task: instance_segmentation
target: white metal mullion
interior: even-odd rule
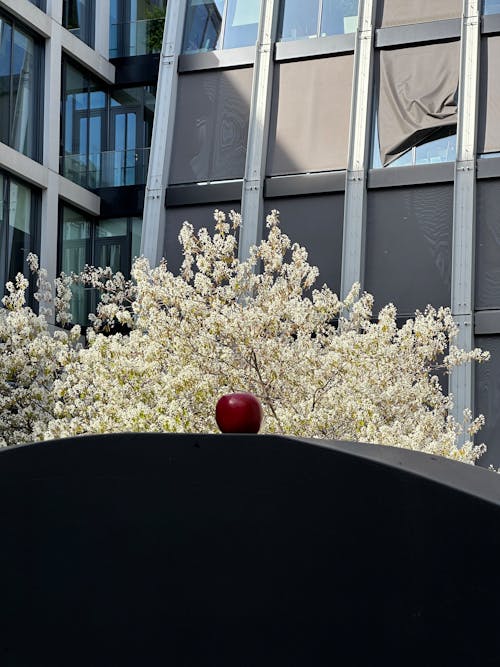
[[[475,170],[480,50],[480,13],[479,0],[464,0],[461,37],[461,55],[457,139],[457,157],[455,168],[454,198],[451,303],[453,316],[459,327],[459,332],[456,344],[463,349],[470,350],[474,348],[474,329],[473,324],[474,310],[475,256],[476,174]],[[461,423],[464,408],[473,408],[474,398],[474,367],[470,363],[453,370],[450,379],[450,392],[454,398],[453,416]]]

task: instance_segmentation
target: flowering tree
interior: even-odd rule
[[[51,335],[43,316],[36,317],[23,303],[25,284],[20,277],[5,301],[8,313],[1,318],[0,344],[17,350],[19,366],[34,353],[33,374],[21,382],[2,359],[3,392],[12,399],[0,404],[0,419],[7,413],[15,428],[0,430],[4,443],[79,434],[129,431],[216,432],[215,403],[221,394],[242,389],[257,394],[265,410],[263,432],[388,444],[474,462],[485,449],[463,436],[476,434],[484,420],[467,412],[461,425],[448,415],[453,399],[444,395],[435,371],[488,358],[480,349],[465,353],[452,345],[457,330],[448,308],[428,308],[398,329],[395,308],[391,303],[380,311],[376,320],[372,316],[373,297],[355,285],[343,303],[327,286],[313,290],[319,271],[307,263],[307,252],[281,232],[276,211],[267,218],[268,235],[242,263],[237,258],[237,233],[241,218],[232,211],[228,219],[216,210],[214,235],[202,228],[197,235],[186,222],[179,237],[185,255],[180,275],[172,274],[165,263],[153,269],[143,257],[135,261],[130,282],[106,269],[89,269],[72,279],[100,290],[103,295],[84,347],[75,345],[79,330]],[[65,276],[58,283],[59,319],[68,322],[69,280]],[[17,413],[14,407],[19,399],[24,407]],[[117,332],[117,326],[129,328],[129,333]],[[40,374],[46,379],[40,395]],[[16,326],[23,331],[14,339]]]

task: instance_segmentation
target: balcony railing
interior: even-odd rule
[[[126,56],[137,56],[161,52],[164,23],[164,17],[131,22],[110,24],[110,48],[109,57],[112,58]]]
[[[150,148],[119,151],[109,151],[93,154],[69,154],[61,157],[61,174],[76,183],[90,189],[131,185],[140,185],[146,182]]]

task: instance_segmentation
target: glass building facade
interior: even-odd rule
[[[112,270],[129,276],[132,260],[140,254],[140,245],[142,222],[141,217],[127,217],[108,219],[96,219],[72,207],[65,205],[61,208],[60,225],[60,253],[59,260],[60,270],[67,274],[82,272],[85,266],[109,266]],[[99,295],[95,289],[72,285],[73,297],[71,307],[72,321],[83,326],[88,325],[88,314],[95,311]]]
[[[185,53],[200,52],[249,46],[256,44],[261,0],[188,0],[185,24],[183,49]]]
[[[138,56],[157,53],[161,52],[166,6],[166,0],[111,0],[110,9],[110,48],[109,52],[110,58]]]
[[[62,172],[67,177],[79,184],[89,188],[113,187],[145,183],[149,156],[156,94],[155,86],[142,86],[131,88],[106,88],[98,79],[67,61],[64,66],[63,83],[64,87]]]
[[[27,274],[28,267],[26,261],[29,253],[37,253],[39,245],[40,219],[40,196],[39,192],[20,180],[0,171],[0,279],[3,293],[5,283],[9,280],[14,280],[18,273]]]
[[[312,0],[306,3],[301,0],[283,0],[281,7],[279,37],[282,41],[351,33],[357,30],[358,0]]]
[[[38,39],[20,26],[18,22],[0,13],[0,141],[29,157],[39,160],[41,156],[42,76],[42,60],[43,48]]]
[[[69,30],[73,34],[90,46],[94,46],[95,28],[95,0],[63,0],[63,26]]]

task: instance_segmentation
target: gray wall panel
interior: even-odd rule
[[[498,203],[500,199],[500,180],[478,181],[477,189],[476,244],[476,269],[475,306],[476,310],[500,308],[500,220],[498,214]]]
[[[240,202],[227,202],[223,205],[209,204],[194,206],[184,206],[167,208],[166,213],[167,227],[165,237],[165,250],[164,255],[167,261],[168,268],[176,275],[183,261],[182,248],[178,240],[179,232],[185,220],[191,223],[196,231],[204,227],[213,235],[215,222],[213,216],[214,210],[217,208],[223,211],[227,214],[232,210],[240,212],[241,208]]]
[[[310,264],[317,266],[321,272],[315,287],[319,288],[325,283],[338,294],[340,289],[342,248],[344,194],[338,194],[270,199],[265,200],[265,208],[266,216],[273,208],[280,211],[281,228],[290,238],[292,242],[297,242],[308,250]]]
[[[402,316],[412,316],[416,309],[424,309],[428,303],[437,306],[449,306],[451,298],[451,266],[453,187],[449,184],[388,189],[368,192],[365,289],[375,295],[375,310],[392,301]]]
[[[353,55],[342,55],[333,57],[281,63],[275,67],[267,168],[266,175],[276,175],[346,169],[347,157],[353,69]]]
[[[185,74],[179,76],[179,84],[171,169],[170,184],[242,178],[244,173],[252,83],[253,68],[207,71]]]
[[[382,26],[402,25],[416,23],[438,20],[457,18],[460,17],[462,9],[462,0],[418,0],[418,2],[411,2],[408,0],[380,0],[378,12],[378,20],[377,25]]]
[[[478,122],[478,143],[477,150],[479,154],[483,153],[500,151],[500,79],[498,72],[500,61],[500,36],[483,37],[481,44],[480,85],[480,98]]]
[[[476,437],[476,443],[484,442],[488,448],[487,453],[480,459],[479,464],[488,468],[490,464],[497,468],[500,467],[500,411],[498,407],[500,403],[500,336],[476,336],[476,345],[482,349],[490,351],[491,355],[490,361],[476,366],[475,403],[475,414],[484,414],[486,421],[485,426]]]

